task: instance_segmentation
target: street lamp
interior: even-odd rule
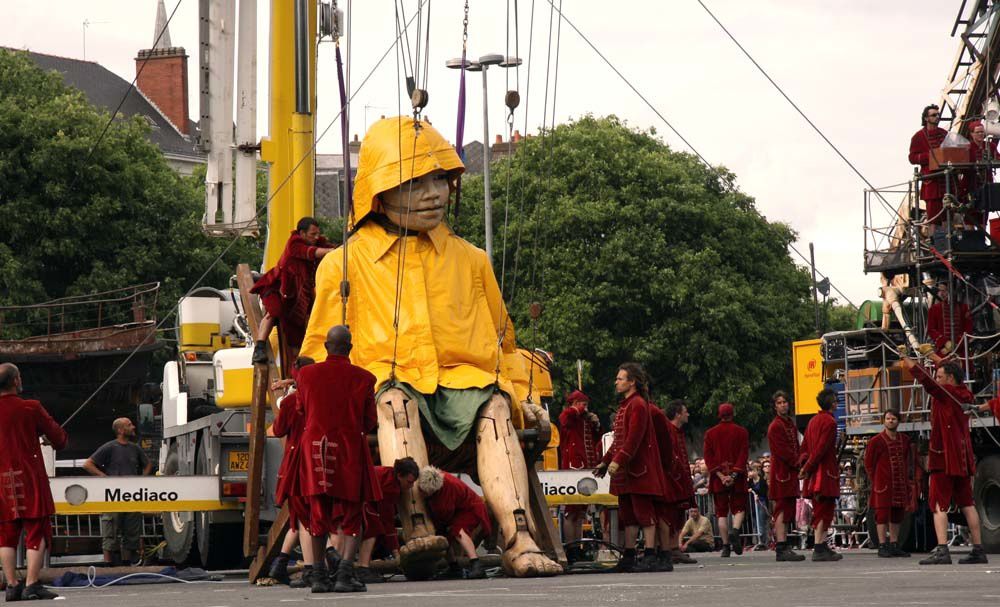
[[[516,67],[522,63],[521,59],[516,57],[506,57],[500,54],[490,54],[481,56],[476,62],[465,58],[464,65],[466,71],[483,73],[483,120],[484,138],[483,145],[485,244],[486,251],[491,262],[493,258],[493,242],[490,158],[491,146],[489,138],[487,73],[489,66],[496,65],[505,68]],[[463,58],[457,58],[446,61],[446,67],[453,69],[461,69],[463,65]]]

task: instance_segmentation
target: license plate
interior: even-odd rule
[[[231,451],[228,455],[228,470],[231,472],[247,472],[249,467],[249,451]]]

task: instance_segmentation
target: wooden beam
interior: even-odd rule
[[[249,568],[249,580],[252,584],[267,573],[267,568],[273,558],[277,555],[285,535],[289,528],[289,512],[287,504],[282,507],[272,525],[269,532],[266,545],[259,548]]]
[[[554,555],[556,559],[564,568],[568,567],[568,562],[561,539],[555,527],[537,472],[532,464],[528,464],[529,498],[532,513],[540,537],[536,538],[540,548],[544,551]]]

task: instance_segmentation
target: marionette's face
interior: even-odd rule
[[[778,415],[784,416],[788,415],[790,407],[788,400],[784,396],[780,396],[774,400],[774,404],[775,410]]]
[[[898,417],[895,414],[887,412],[884,416],[884,426],[887,430],[894,431],[898,428],[900,421]]]
[[[449,197],[449,185],[447,172],[440,169],[404,183],[379,195],[383,212],[392,223],[405,229],[418,232],[427,232],[438,226],[444,219]]]

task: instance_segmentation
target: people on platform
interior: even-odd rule
[[[714,551],[714,533],[709,519],[701,514],[697,507],[693,507],[688,510],[689,515],[680,532],[681,541],[680,548],[684,553],[697,552],[709,552]]]
[[[318,221],[312,217],[303,217],[298,222],[296,228],[289,237],[284,250],[277,264],[257,280],[250,292],[260,295],[265,314],[257,333],[252,359],[254,363],[268,363],[266,344],[273,327],[277,324],[289,349],[288,358],[294,360],[302,343],[315,296],[315,275],[319,262],[325,255],[334,250],[334,245],[322,236]]]
[[[52,543],[51,517],[55,512],[48,476],[44,464],[39,441],[42,436],[56,451],[65,447],[68,440],[67,434],[50,416],[39,401],[21,399],[22,382],[19,369],[11,363],[1,363],[0,368],[0,479],[0,562],[7,585],[4,598],[8,602],[23,600],[54,599],[57,595],[43,586],[39,578],[46,550]],[[19,579],[17,572],[17,549],[23,533],[27,564],[25,579]]]
[[[771,470],[769,488],[769,496],[772,502],[772,520],[775,538],[776,560],[792,562],[805,560],[805,556],[795,552],[787,539],[789,526],[795,523],[796,503],[800,495],[800,482],[799,478],[800,456],[799,434],[792,413],[791,403],[788,394],[783,391],[777,391],[772,397],[772,404],[775,415],[767,430],[767,438],[771,456],[770,460]]]
[[[967,125],[970,140],[969,155],[969,162],[978,163],[976,167],[966,172],[964,176],[964,189],[975,201],[975,197],[991,194],[982,192],[983,186],[994,182],[993,168],[997,166],[998,158],[997,140],[993,139],[986,141],[985,127],[981,121],[973,121]],[[983,211],[984,205],[979,200],[978,208],[966,213],[966,223],[970,225],[977,225],[984,226],[987,213]]]
[[[832,524],[835,513],[836,502],[840,494],[840,478],[837,451],[837,427],[832,412],[837,402],[837,392],[828,388],[819,392],[817,399],[820,410],[808,423],[801,448],[799,478],[804,481],[802,492],[803,496],[811,499],[813,508],[811,527],[814,535],[814,549],[811,559],[815,561],[836,561],[844,558],[841,554],[832,550],[826,542],[826,533]]]
[[[934,345],[935,351],[939,356],[946,357],[953,353],[964,356],[967,351],[966,336],[972,333],[973,329],[972,317],[968,305],[964,302],[957,299],[952,299],[947,282],[943,281],[937,285],[937,301],[928,309],[927,324],[927,332]]]
[[[989,562],[981,544],[980,520],[974,504],[972,492],[972,478],[975,472],[975,460],[966,408],[974,408],[974,394],[963,384],[964,370],[955,362],[940,362],[933,378],[920,364],[901,351],[901,362],[924,387],[931,398],[931,429],[929,449],[928,468],[930,474],[928,502],[933,514],[935,532],[938,544],[930,556],[920,561],[922,565],[952,564],[947,542],[948,512],[952,504],[960,509],[968,525],[973,544],[971,554],[959,560],[959,564],[975,564]]]
[[[908,159],[911,164],[920,166],[921,175],[927,175],[937,171],[932,166],[931,159],[932,151],[941,147],[947,131],[937,126],[940,120],[940,108],[936,105],[928,105],[923,110],[921,116],[921,129],[912,136],[909,151]],[[923,179],[920,192],[920,198],[926,202],[926,215],[925,219],[935,224],[940,224],[944,221],[943,198],[948,190],[944,176],[940,175]]]
[[[864,457],[864,466],[871,486],[869,500],[869,512],[874,511],[879,544],[878,556],[882,558],[909,557],[899,546],[899,530],[912,496],[911,480],[914,463],[914,454],[909,436],[897,432],[901,416],[897,409],[887,409],[882,416],[884,430],[868,441]]]
[[[708,430],[704,437],[704,449],[705,461],[709,474],[709,490],[712,495],[718,528],[722,541],[721,557],[729,557],[732,551],[741,556],[743,549],[740,533],[748,501],[747,470],[749,447],[749,435],[747,430],[734,422],[734,406],[730,403],[721,403],[718,408],[719,423]],[[734,540],[730,541],[729,515],[732,515],[732,529],[736,532]]]
[[[129,476],[150,475],[153,469],[153,463],[142,448],[134,442],[136,435],[136,427],[130,419],[124,417],[113,420],[112,429],[116,438],[103,444],[81,466],[92,476]],[[103,557],[106,563],[116,563],[133,564],[139,561],[140,546],[143,527],[143,516],[141,512],[103,513],[100,518]]]
[[[469,579],[481,579],[486,577],[486,571],[475,550],[479,542],[492,534],[492,528],[485,501],[463,482],[453,475],[432,466],[425,466],[420,472],[417,482],[418,489],[424,497],[435,526],[447,536],[452,544],[456,545],[468,559],[470,565],[465,575]]]

